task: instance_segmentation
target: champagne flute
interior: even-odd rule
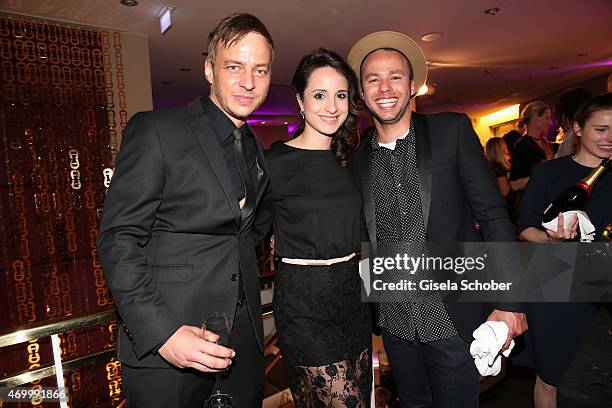
[[[231,333],[228,314],[220,312],[214,312],[204,318],[202,325],[202,338],[206,330],[219,336],[215,343],[225,347],[230,347],[230,341]],[[218,389],[205,401],[204,408],[233,408],[233,399],[229,394],[223,393]],[[218,384],[221,373],[217,372],[215,374]]]

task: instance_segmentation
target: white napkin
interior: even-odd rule
[[[501,370],[501,355],[508,357],[510,354],[515,344],[513,339],[508,349],[501,353],[500,352],[508,336],[509,329],[506,323],[501,321],[487,321],[479,326],[473,333],[474,341],[471,342],[470,351],[480,375],[485,376],[496,376]]]
[[[593,242],[595,234],[595,229],[589,218],[587,214],[583,211],[572,210],[563,213],[564,223],[569,226],[569,222],[576,216],[578,217],[578,224],[580,232],[580,242]],[[548,230],[553,231],[557,231],[558,227],[558,217],[556,217],[548,223],[542,223],[542,226]]]

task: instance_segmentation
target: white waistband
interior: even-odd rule
[[[315,259],[305,259],[285,258],[280,259],[283,263],[299,265],[330,265],[342,262],[348,261],[356,255],[355,253],[351,253],[351,254],[344,257],[323,260]]]

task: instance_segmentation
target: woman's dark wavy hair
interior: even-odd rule
[[[576,114],[575,121],[581,129],[584,128],[585,123],[589,120],[592,114],[598,111],[607,110],[612,109],[612,93],[607,93],[597,95],[592,97],[583,104]]]
[[[336,53],[324,48],[320,48],[303,57],[299,64],[293,76],[292,83],[294,90],[303,100],[305,88],[307,87],[310,76],[317,68],[330,67],[334,69],[340,74],[345,77],[348,83],[348,92],[349,112],[346,120],[340,127],[332,137],[331,145],[331,149],[340,165],[346,166],[348,162],[348,156],[355,151],[358,143],[358,136],[356,131],[357,119],[359,115],[362,104],[358,89],[358,82],[355,74],[351,67]],[[300,135],[304,130],[305,125],[303,121],[295,131],[294,136]]]
[[[555,102],[554,108],[555,116],[557,123],[563,127],[569,123],[570,128],[573,124],[573,120],[578,110],[587,100],[593,96],[592,92],[584,88],[577,87],[566,90],[560,95]]]

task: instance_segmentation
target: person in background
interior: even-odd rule
[[[520,138],[522,135],[521,131],[515,130],[510,130],[502,136],[504,141],[506,144],[508,150],[511,155],[514,148],[516,143]]]
[[[521,113],[518,123],[519,126],[525,126],[525,132],[521,138],[516,142],[512,155],[511,171],[510,180],[516,180],[530,176],[531,168],[537,163],[546,160],[546,154],[538,141],[543,138],[548,131],[551,124],[551,111],[549,107],[545,102],[539,101],[533,101],[524,107]],[[528,180],[524,180],[525,185]]]
[[[493,137],[488,139],[485,146],[485,154],[491,170],[496,180],[499,191],[502,197],[506,198],[512,189],[509,181],[510,155],[504,139],[497,137]]]
[[[548,136],[548,130],[545,134],[537,138],[536,137],[536,141],[541,148],[545,154],[546,160],[550,160],[554,158],[554,153],[555,155],[558,145],[552,141]]]
[[[592,96],[591,92],[583,88],[573,88],[567,90],[560,94],[556,101],[554,106],[555,118],[561,129],[557,139],[560,143],[559,147],[555,155],[555,158],[571,155],[576,153],[580,143],[573,130],[574,118],[576,113],[583,103]]]
[[[516,224],[516,212],[513,206],[516,198],[517,191],[523,189],[527,181],[526,177],[521,179],[509,181],[511,161],[511,155],[504,139],[497,137],[492,137],[486,142],[485,149],[485,155],[490,166],[491,171],[495,177],[500,194],[506,201],[508,207],[508,211],[512,225]]]
[[[547,160],[547,155],[544,149],[542,141],[551,125],[551,111],[548,105],[544,102],[535,100],[526,105],[523,109],[517,123],[517,127],[524,127],[525,132],[521,138],[516,142],[511,158],[510,181],[514,183],[515,187],[514,192],[509,199],[509,211],[513,220],[517,219],[518,213],[523,191],[528,181],[532,167],[539,162]]]
[[[581,146],[577,153],[536,165],[524,193],[518,224],[521,240],[539,243],[552,243],[576,240],[577,218],[565,220],[559,215],[559,228],[555,231],[543,230],[541,215],[552,200],[572,185],[587,176],[603,159],[612,157],[612,93],[608,93],[590,98],[578,111],[573,127]],[[528,305],[529,331],[524,337],[526,349],[514,357],[514,362],[535,368],[537,375],[534,391],[535,408],[555,408],[557,388],[576,351],[592,317],[598,308],[596,303],[532,303]],[[612,173],[608,172],[594,187],[586,212],[595,227],[595,238],[599,241],[605,227],[612,222],[612,213],[610,205],[612,201]]]
[[[277,268],[273,306],[280,348],[296,407],[369,407],[371,395],[371,322],[368,304],[361,301],[361,282],[358,269],[360,245],[361,198],[348,166],[348,157],[357,145],[356,124],[360,103],[357,80],[352,70],[340,56],[331,51],[321,48],[304,57],[296,69],[292,83],[303,120],[292,140],[271,147],[266,154],[271,181],[257,218],[255,238],[263,237],[273,224],[275,253],[281,260]]]

